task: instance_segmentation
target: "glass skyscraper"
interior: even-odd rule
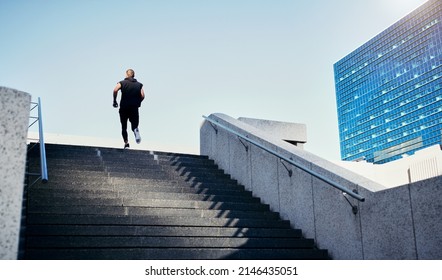
[[[436,144],[441,144],[442,133],[442,0],[430,0],[420,7],[333,65],[334,69],[341,154],[342,160],[355,161],[363,159],[373,163],[385,163],[411,154],[420,149]]]

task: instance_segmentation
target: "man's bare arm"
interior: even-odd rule
[[[113,107],[117,108],[118,106],[117,100],[118,92],[121,88],[121,85],[122,84],[118,83],[117,84],[113,91]]]
[[[121,88],[121,84],[119,83],[118,82],[115,88],[114,87],[113,94],[114,100],[115,102],[118,94],[118,92]]]
[[[141,91],[141,101],[143,101],[145,97],[144,89],[142,86]]]

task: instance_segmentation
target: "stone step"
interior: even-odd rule
[[[132,194],[136,196],[140,193],[152,192],[175,193],[201,194],[212,195],[222,195],[245,196],[252,196],[252,193],[237,187],[208,187],[198,186],[194,187],[183,183],[165,181],[163,180],[151,180],[144,183],[134,184],[112,183],[110,179],[107,181],[101,181],[97,183],[85,182],[79,182],[74,184],[67,182],[53,182],[52,180],[46,184],[36,184],[29,191],[30,193],[47,192],[62,193],[83,192],[87,195],[95,193],[105,193],[114,192]]]
[[[283,237],[288,238],[302,238],[302,233],[300,229],[278,228],[249,228],[245,227],[241,228],[229,227],[211,227],[173,226],[119,225],[50,225],[29,225],[27,228],[27,234],[32,236],[47,235],[67,235],[90,236],[90,235],[105,236],[179,236],[183,237],[188,236],[199,237],[203,236],[220,237],[256,237],[279,238]]]
[[[223,190],[242,191],[245,189],[244,186],[234,183],[230,181],[224,182],[215,182],[217,181],[209,182],[201,182],[190,180],[179,180],[176,178],[170,178],[167,180],[164,178],[155,179],[137,178],[131,178],[115,177],[110,179],[111,183],[116,186],[171,186],[171,187],[175,186],[197,188],[218,189]]]
[[[107,172],[109,177],[124,178],[129,178],[134,179],[132,178],[149,179],[166,179],[171,177],[165,172],[161,170],[151,170],[147,169],[142,171],[143,172],[137,171],[134,172],[129,169],[126,171],[113,171]]]
[[[164,208],[200,209],[227,210],[233,210],[268,211],[269,205],[249,201],[233,202],[211,201],[189,200],[154,199],[132,198],[71,198],[67,197],[61,198],[50,198],[44,197],[32,198],[28,198],[28,207],[37,206],[70,206],[74,207],[81,206],[91,206],[93,205],[139,207]]]
[[[145,170],[161,170],[162,168],[161,166],[155,163],[145,163],[147,164],[134,163],[122,164],[114,162],[115,163],[107,163],[99,161],[82,161],[68,162],[64,160],[61,160],[56,162],[52,161],[48,161],[47,163],[49,171],[55,171],[52,173],[67,172],[70,170],[75,171],[83,170],[100,171],[124,171],[130,169],[142,171]],[[32,167],[39,168],[38,164],[37,164]]]
[[[169,154],[161,152],[155,151],[153,153],[156,155],[159,160],[167,161],[172,162],[200,162],[205,163],[214,164],[214,161],[206,156],[195,155],[185,154],[171,153]]]
[[[168,152],[160,151],[153,151],[156,155],[161,156],[167,156],[177,158],[188,158],[203,159],[209,159],[208,156],[204,155],[191,154],[185,153]]]
[[[114,225],[162,226],[207,227],[228,227],[241,228],[245,227],[250,228],[290,228],[289,221],[277,220],[249,219],[227,218],[211,218],[189,217],[157,216],[138,216],[116,215],[94,215],[56,214],[34,213],[35,214],[28,214],[27,221],[29,225]]]
[[[32,189],[51,189],[55,190],[72,189],[78,188],[79,189],[97,189],[95,190],[104,189],[112,189],[113,187],[111,182],[111,178],[105,176],[101,178],[96,178],[93,180],[78,180],[80,179],[65,181],[58,178],[49,177],[49,182],[45,184],[39,183],[32,186]]]
[[[47,164],[47,168],[48,174],[49,174],[53,176],[58,175],[62,175],[68,173],[83,173],[85,174],[94,172],[98,174],[99,173],[103,173],[103,175],[105,171],[104,167],[98,164],[93,165],[89,164],[81,164],[75,165],[77,166],[67,164],[59,165],[60,164],[55,165],[49,162]],[[40,165],[40,163],[39,163],[35,165],[28,165],[28,170],[35,172],[39,172],[41,170]]]
[[[55,158],[47,158],[47,164],[53,168],[60,166],[60,168],[66,168],[73,167],[77,168],[85,165],[88,166],[100,166],[102,165],[102,161],[100,158],[96,157],[83,157],[85,158],[77,159]],[[29,158],[28,156],[28,162],[35,165],[36,164],[40,164],[40,159],[39,157],[35,157]]]
[[[163,169],[173,171],[178,173],[183,172],[187,172],[194,171],[192,172],[211,173],[220,173],[225,174],[224,170],[218,168],[218,166],[211,164],[200,164],[196,165],[179,163],[171,164],[160,160],[158,163]]]
[[[53,145],[49,144],[45,144],[45,151],[47,156],[54,155],[96,155],[98,150],[98,148],[86,147],[79,147],[81,146],[76,147],[72,146],[70,147],[57,147]],[[32,150],[27,153],[31,156],[35,156],[39,157],[40,153],[40,149],[39,144],[32,149]]]
[[[53,167],[48,164],[48,174],[53,175],[51,176],[55,178],[59,177],[63,180],[65,180],[74,176],[79,177],[91,177],[107,175],[107,174],[102,166],[97,166],[96,165],[95,170],[90,166],[87,167],[91,168],[86,170],[72,168],[66,169],[50,168]],[[78,168],[82,168],[80,165]]]
[[[158,160],[158,164],[162,165],[163,166],[167,166],[175,168],[180,168],[184,167],[191,168],[215,169],[219,169],[219,167],[211,160],[197,160],[189,159],[182,161],[172,161],[159,157]]]
[[[113,199],[122,198],[123,202],[127,199],[131,199],[135,197],[139,199],[166,200],[192,200],[218,202],[236,202],[259,203],[260,199],[244,195],[213,195],[201,194],[183,193],[161,192],[133,192],[105,191],[87,191],[85,192],[72,190],[61,192],[53,191],[48,189],[39,191],[40,192],[31,191],[32,195],[30,201],[33,202],[37,202],[47,200],[81,199]]]
[[[28,214],[40,213],[38,214],[63,214],[86,215],[121,215],[119,216],[128,215],[157,216],[180,217],[218,218],[239,218],[262,219],[270,219],[279,220],[279,216],[278,213],[272,212],[237,210],[222,210],[200,209],[196,210],[192,209],[160,208],[136,207],[114,206],[103,206],[81,206],[77,207],[65,206],[28,206]]]
[[[46,151],[46,157],[48,161],[53,160],[76,160],[91,159],[98,158],[97,153],[93,151],[87,152],[70,153]]]
[[[122,248],[213,248],[258,248],[262,249],[267,248],[308,248],[312,249],[314,245],[313,240],[309,239],[291,238],[259,238],[237,237],[187,237],[141,236],[28,236],[27,241],[28,248]]]
[[[229,181],[233,179],[228,175],[221,171],[217,170],[208,172],[203,170],[191,171],[187,171],[169,170],[166,168],[162,168],[165,172],[173,178],[181,178],[184,180],[194,179],[204,181],[212,179],[220,180],[225,181]]]
[[[98,185],[105,186],[109,186],[111,183],[111,179],[104,173],[100,176],[65,176],[61,176],[57,175],[53,176],[49,175],[49,180],[47,184],[45,184],[46,188],[50,189],[51,188],[56,188],[59,186],[73,187],[78,186],[81,188],[81,186],[100,186]]]
[[[57,172],[53,170],[47,173],[51,176],[51,181],[58,182],[64,182],[71,181],[75,182],[87,180],[90,182],[93,182],[105,178],[109,178],[113,177],[118,178],[140,179],[146,179],[150,180],[155,179],[157,180],[166,179],[170,177],[164,172],[160,170],[157,171],[153,170],[147,170],[142,173],[120,172],[91,171],[77,171],[73,170],[69,172]]]
[[[140,157],[141,156],[135,157],[114,156],[101,155],[100,158],[104,164],[111,165],[128,165],[132,164],[139,165],[158,165],[158,161],[154,159],[154,157],[149,155]]]
[[[103,166],[106,171],[113,172],[117,172],[122,171],[120,172],[125,172],[129,171],[134,173],[138,171],[142,172],[145,170],[160,170],[164,169],[160,165],[153,163],[149,163],[143,164],[137,163],[121,164],[116,162],[110,163],[103,162]]]
[[[204,248],[191,249],[187,248],[128,248],[108,249],[104,248],[90,249],[78,248],[80,249],[29,249],[26,253],[25,258],[37,260],[54,260],[58,259],[63,260],[147,260],[151,259],[162,260],[192,260],[203,259],[208,260],[212,259],[263,260],[320,260],[327,259],[327,250],[297,249],[267,249],[223,248],[222,249]]]
[[[240,195],[239,192],[245,192],[245,194],[250,195],[250,191],[245,191],[243,186],[229,183],[208,183],[182,182],[175,180],[154,179],[132,178],[132,179],[102,176],[93,178],[75,177],[68,180],[64,180],[68,177],[63,178],[57,177],[50,177],[50,181],[46,184],[38,183],[32,187],[36,190],[40,189],[61,190],[80,190],[84,191],[91,190],[91,191],[98,190],[132,191],[136,193],[137,191],[164,192],[190,193],[207,194],[221,194],[237,193],[234,195]]]

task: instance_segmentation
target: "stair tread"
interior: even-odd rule
[[[172,193],[195,194],[218,195],[243,196],[252,196],[252,192],[234,188],[223,188],[196,187],[175,183],[177,184],[172,184],[164,185],[156,181],[154,185],[117,185],[109,183],[93,184],[87,184],[80,186],[78,184],[74,186],[64,185],[56,185],[52,182],[49,184],[41,184],[28,191],[33,194],[40,194],[51,193],[56,194],[83,193],[87,195],[91,193],[94,194],[119,193],[136,195],[146,193]]]
[[[93,235],[119,236],[122,235],[139,236],[137,235],[148,236],[194,236],[198,237],[205,236],[244,237],[285,237],[302,238],[302,233],[300,229],[282,228],[270,228],[224,227],[205,227],[183,226],[167,226],[123,225],[28,225],[28,235],[70,235],[77,234],[82,236]]]
[[[47,191],[43,191],[39,193],[35,193],[30,200],[38,202],[45,199],[50,200],[83,199],[87,199],[122,198],[124,203],[124,199],[131,199],[135,196],[138,199],[150,199],[173,200],[195,200],[219,202],[219,201],[232,202],[259,202],[259,199],[247,194],[239,195],[231,195],[223,194],[225,195],[209,194],[186,193],[176,192],[163,192],[159,191],[155,192],[147,191],[137,191],[137,192],[113,190],[90,191],[80,191],[71,189],[71,190],[62,192],[62,191],[55,192]]]
[[[63,206],[30,206],[28,210],[28,215],[31,215],[35,213],[45,214],[57,214],[98,215],[132,215],[155,216],[166,216],[189,217],[214,218],[242,218],[265,219],[275,219],[279,217],[278,213],[271,212],[236,210],[191,209],[175,208],[156,208],[140,207],[105,206],[99,205],[101,206],[83,206],[79,207]]]
[[[82,248],[86,247],[91,248],[119,248],[117,247],[134,248],[234,248],[238,247],[245,248],[313,248],[313,241],[310,239],[288,238],[267,238],[245,237],[177,237],[176,236],[170,237],[157,236],[153,237],[149,236],[30,236],[27,241],[29,248],[71,248],[73,247]]]
[[[222,259],[259,260],[320,260],[327,259],[327,250],[297,249],[273,249],[228,248],[196,248],[192,249],[184,248],[128,248],[130,249],[122,248],[117,249],[113,248],[86,249],[80,248],[78,249],[46,249],[42,250],[30,249],[27,253],[27,258],[32,259],[39,259],[43,260],[47,259],[82,260],[147,260],[151,259],[162,260]]]
[[[67,225],[71,224],[86,225],[166,225],[198,226],[212,226],[217,227],[221,226],[230,227],[252,227],[267,228],[271,227],[282,228],[289,228],[289,224],[288,221],[278,220],[243,218],[215,218],[193,217],[159,216],[130,215],[100,215],[58,214],[34,213],[32,215],[28,215],[27,219],[29,225],[48,224],[62,224]]]

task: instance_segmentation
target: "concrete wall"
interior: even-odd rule
[[[31,96],[26,93],[4,87],[0,87],[0,234],[0,259],[17,259],[21,216],[22,202],[26,156],[26,142],[29,119],[29,115]]]
[[[440,234],[442,227],[440,216],[442,205],[441,177],[389,189],[368,179],[287,143],[243,122],[222,114],[212,114],[210,118],[285,156],[302,165],[352,190],[355,189],[366,198],[366,202],[360,202],[352,198],[348,199],[359,208],[357,215],[353,214],[351,207],[339,190],[295,167],[285,163],[293,173],[291,177],[281,161],[269,153],[247,142],[247,150],[237,137],[219,127],[215,130],[206,120],[202,125],[200,131],[200,153],[214,159],[218,165],[265,203],[269,204],[272,210],[279,212],[282,218],[290,220],[292,227],[302,229],[305,237],[314,238],[320,248],[328,249],[331,257],[337,259],[442,259],[442,239]]]

